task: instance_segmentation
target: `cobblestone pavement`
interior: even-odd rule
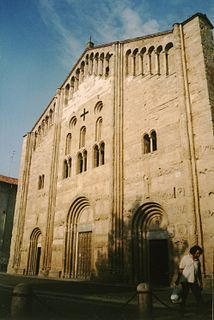
[[[169,299],[171,290],[170,288],[155,288],[153,291],[153,313],[146,317],[139,314],[137,300],[136,288],[132,286],[117,285],[63,280],[53,280],[41,278],[18,276],[13,276],[1,273],[0,276],[0,320],[11,320],[10,309],[11,311],[11,300],[14,299],[13,292],[13,288],[20,283],[27,283],[33,290],[28,302],[29,310],[26,320],[84,320],[148,320],[204,320],[212,320],[211,292],[205,290],[203,294],[206,305],[205,309],[200,312],[196,309],[193,298],[190,294],[187,304],[187,309],[184,315],[180,315],[180,310],[179,305],[172,304]],[[12,320],[17,320],[14,316]]]

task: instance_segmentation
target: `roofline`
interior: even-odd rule
[[[77,61],[72,68],[68,75],[59,88],[62,89],[63,85],[64,86],[71,74],[87,51],[90,51],[95,49],[99,49],[99,48],[111,46],[118,43],[122,44],[139,40],[143,40],[149,38],[151,38],[163,35],[168,34],[172,32],[172,30],[166,30],[168,31],[164,31],[151,34],[123,40],[119,41],[114,41],[107,43],[98,45],[91,48],[86,48],[81,55]],[[212,24],[205,14],[198,12],[184,21],[178,24],[182,24],[183,25],[187,23],[193,19],[198,16],[207,21],[211,28],[213,28],[213,26]],[[175,22],[173,25],[176,24]]]
[[[187,23],[196,17],[199,17],[206,21],[210,26],[213,30],[214,26],[213,25],[211,22],[208,18],[207,15],[199,12],[196,13],[192,16],[187,19],[181,23],[183,25]]]
[[[173,27],[171,30],[160,32],[155,33],[151,34],[123,40],[119,41],[115,41],[108,43],[102,44],[88,48],[88,47],[83,51],[79,58],[73,66],[68,74],[68,75],[59,87],[58,89],[62,89],[65,84],[68,80],[72,73],[75,69],[85,54],[86,52],[105,47],[111,46],[115,44],[124,44],[129,42],[133,42],[138,40],[142,40],[159,36],[169,34],[173,32]],[[175,23],[172,25],[179,24],[184,25],[188,23],[190,21],[197,17],[199,17],[206,21],[210,26],[213,30],[214,27],[210,21],[205,14],[198,12],[193,15],[187,19],[180,23]],[[47,110],[55,98],[55,95],[50,101],[44,111],[35,123],[31,130],[31,133],[35,128],[36,126]]]
[[[3,182],[9,184],[18,185],[18,180],[17,178],[7,177],[9,176],[0,175],[0,182]]]
[[[108,43],[100,44],[91,48],[86,48],[81,55],[77,61],[74,65],[66,78],[63,82],[59,89],[62,89],[68,79],[71,75],[73,71],[81,60],[83,56],[84,56],[86,52],[95,50],[101,48],[111,46],[115,44],[120,44],[137,41],[138,40],[155,37],[162,35],[171,33],[172,32],[171,30],[169,31],[158,32],[153,34],[141,36],[133,38],[131,38],[119,41],[113,41]]]

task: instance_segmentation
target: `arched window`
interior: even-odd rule
[[[104,165],[105,150],[105,145],[103,141],[100,145],[100,165]]]
[[[143,136],[144,150],[144,154],[146,154],[150,152],[150,138],[148,134],[146,134]]]
[[[66,107],[68,103],[69,95],[70,86],[68,83],[65,88],[65,92],[64,101]]]
[[[84,125],[80,130],[80,138],[79,147],[81,148],[85,147],[86,132],[86,128]]]
[[[92,75],[93,73],[93,63],[94,55],[92,52],[89,59],[89,74]]]
[[[45,124],[48,129],[49,123],[49,117],[47,115],[45,118]]]
[[[175,69],[174,63],[175,65],[174,60],[173,47],[173,43],[172,42],[168,43],[165,47],[165,59],[166,71],[166,75],[168,75],[174,72],[174,67]]]
[[[41,141],[41,126],[39,126],[38,129],[38,133],[37,137],[38,139],[38,143],[42,142]]]
[[[99,117],[96,122],[96,127],[95,131],[96,129],[95,136],[95,140],[98,141],[101,139],[102,135],[102,117]]]
[[[133,61],[132,62],[132,75],[134,76],[138,75],[138,67],[137,60],[138,54],[137,56],[138,52],[138,49],[136,48],[133,52],[132,57]]]
[[[110,62],[111,54],[109,53],[106,54],[105,65],[105,77],[108,77],[110,73]]]
[[[71,79],[70,84],[70,98],[74,97],[73,96],[75,83],[75,79],[74,75]]]
[[[161,65],[162,67],[161,62],[161,61],[160,57],[161,59],[162,46],[158,46],[157,51],[156,49],[157,61],[157,74],[160,75],[162,70]]]
[[[38,184],[38,188],[39,190],[44,188],[44,178],[45,178],[44,174],[39,176]]]
[[[85,63],[86,62],[82,61],[80,67],[80,82],[83,82],[84,81],[85,71],[84,73],[85,69],[84,71],[85,67]]]
[[[69,174],[68,175],[69,171],[68,168],[68,164],[67,160],[64,160],[63,169],[63,176],[64,180],[66,178],[68,178]]]
[[[53,123],[53,111],[51,108],[49,112],[49,117],[50,121],[49,122],[51,126]]]
[[[148,53],[148,61],[149,73],[150,75],[154,74],[155,67],[155,63],[154,58],[155,58],[154,53],[154,46],[153,46],[149,48]]]
[[[77,119],[76,116],[73,116],[70,121],[69,124],[69,128],[73,129],[71,128],[75,127],[76,123],[77,123]]]
[[[103,75],[103,71],[104,61],[104,53],[102,53],[99,58],[99,66],[98,75],[101,76]]]
[[[94,59],[94,75],[98,75],[98,65],[99,57],[99,53],[96,53]]]
[[[72,137],[71,133],[68,133],[66,139],[65,154],[66,155],[71,153],[71,143]]]
[[[37,142],[37,132],[35,132],[34,137],[33,150],[35,151],[36,150]]]
[[[70,157],[68,160],[68,177],[71,177],[72,164],[72,160]]]
[[[140,63],[139,67],[140,73],[141,75],[145,75],[146,71],[146,63],[147,63],[145,54],[146,50],[145,46],[140,52],[139,61],[139,65]]]
[[[103,107],[103,102],[102,101],[98,101],[95,106],[94,109],[94,113],[97,114],[101,112]]]
[[[125,56],[126,60],[125,62],[126,66],[125,64],[126,68],[126,75],[128,76],[131,72],[130,73],[131,64],[130,60],[131,54],[131,50],[129,49],[126,53],[126,58]]]
[[[87,54],[85,58],[85,76],[88,76],[89,72],[89,55]]]
[[[82,173],[83,171],[83,158],[82,153],[78,153],[77,160],[77,173]]]
[[[97,145],[95,145],[94,148],[94,167],[98,167],[99,165],[99,149]]]
[[[87,152],[85,149],[83,152],[83,171],[87,171]]]
[[[157,149],[157,136],[155,131],[153,130],[151,133],[151,149],[152,151],[156,151]]]
[[[42,120],[41,128],[43,136],[45,133],[45,120],[46,119]]]

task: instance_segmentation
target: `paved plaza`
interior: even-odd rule
[[[204,290],[203,295],[206,305],[205,309],[200,312],[196,308],[193,297],[190,295],[188,299],[187,309],[184,315],[180,315],[179,309],[179,305],[173,305],[169,300],[171,288],[154,288],[152,297],[153,313],[146,318],[139,314],[138,307],[138,297],[134,286],[110,284],[96,283],[83,281],[59,280],[53,280],[41,278],[20,276],[12,276],[2,273],[0,275],[0,320],[18,319],[11,317],[11,302],[14,298],[13,292],[14,288],[17,284],[23,283],[27,284],[33,293],[28,297],[28,315],[24,319],[31,320],[45,320],[49,319],[54,320],[89,320],[142,320],[176,320],[180,319],[203,320],[212,320],[212,296],[210,290]]]

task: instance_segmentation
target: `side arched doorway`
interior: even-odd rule
[[[27,268],[27,272],[26,270],[27,275],[38,275],[39,273],[40,267],[41,249],[42,248],[41,243],[41,231],[39,228],[35,228],[32,232],[30,238],[30,245],[29,250]]]
[[[80,197],[74,201],[69,211],[67,218],[66,227],[65,244],[64,267],[64,277],[67,278],[86,279],[90,279],[92,267],[92,238],[93,214],[87,198],[83,197]]]
[[[167,229],[167,219],[166,214],[163,209],[158,203],[152,202],[147,202],[138,208],[133,218],[132,225],[132,253],[133,278],[134,282],[148,282],[155,286],[165,286],[169,285],[169,241]]]

